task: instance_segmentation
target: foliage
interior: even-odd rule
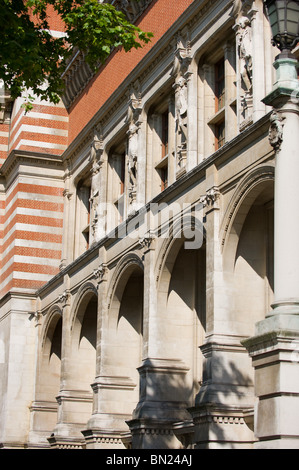
[[[97,0],[0,0],[0,26],[1,30],[0,41],[0,78],[9,89],[13,100],[21,95],[25,89],[31,89],[34,95],[54,103],[58,102],[63,92],[64,86],[62,75],[67,65],[69,59],[77,48],[84,53],[86,62],[95,70],[105,61],[114,48],[121,46],[127,51],[137,48],[150,41],[152,34],[144,32],[127,20],[124,14],[108,3],[101,3]],[[65,37],[53,37],[50,31],[49,14],[49,8],[57,14],[64,23],[65,31]],[[30,97],[28,97],[27,109],[30,108]]]

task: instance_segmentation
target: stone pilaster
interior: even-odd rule
[[[298,244],[299,222],[297,203],[299,196],[299,160],[298,156],[299,132],[298,82],[296,69],[297,61],[289,54],[281,54],[273,64],[277,71],[277,80],[271,93],[264,99],[264,103],[273,107],[273,112],[270,120],[269,141],[276,154],[274,205],[274,300],[271,310],[263,321],[257,323],[254,336],[243,342],[250,354],[255,371],[255,392],[258,400],[255,418],[255,433],[258,439],[256,448],[299,448],[299,387],[298,374],[299,368],[298,355],[299,323],[299,248]]]

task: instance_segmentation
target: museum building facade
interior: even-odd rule
[[[0,339],[0,444],[3,448],[176,449],[295,447],[298,442],[299,384],[296,355],[299,345],[297,327],[256,336],[256,326],[271,316],[274,299],[274,191],[277,151],[283,137],[272,106],[264,100],[275,84],[274,60],[278,52],[271,43],[271,30],[262,0],[134,0],[113,2],[144,30],[154,32],[153,40],[143,48],[126,53],[117,48],[96,74],[89,69],[80,50],[73,56],[65,73],[66,90],[60,105],[36,101],[33,110],[25,114],[21,99],[11,102],[9,95],[2,95],[1,116],[0,218],[1,222]],[[278,390],[270,388],[282,354],[285,368],[279,376],[284,385]],[[53,22],[53,34],[59,34],[62,26]],[[277,424],[283,410],[284,422]]]

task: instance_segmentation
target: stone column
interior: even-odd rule
[[[132,448],[144,449],[167,448],[172,449],[182,447],[175,434],[173,424],[178,421],[182,422],[190,417],[186,410],[186,405],[182,396],[180,384],[184,382],[184,377],[188,370],[181,361],[165,357],[163,350],[163,333],[161,333],[161,323],[159,323],[157,308],[157,293],[155,273],[156,244],[158,240],[150,232],[140,241],[144,255],[144,291],[143,362],[139,368],[140,382],[139,386],[140,392],[139,402],[134,410],[132,418],[128,423],[131,432]]]
[[[270,121],[269,141],[276,153],[274,209],[274,296],[273,309],[264,320],[257,324],[255,335],[243,343],[249,351],[255,370],[255,385],[258,402],[255,418],[255,432],[258,439],[257,448],[299,448],[299,363],[298,359],[299,339],[299,246],[298,242],[299,224],[298,206],[299,194],[299,108],[296,93],[299,89],[296,69],[297,61],[292,58],[280,55],[273,65],[277,70],[277,80],[272,91],[263,101],[274,108]]]

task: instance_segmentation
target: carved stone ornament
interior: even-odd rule
[[[273,111],[273,112],[270,118],[269,139],[270,144],[275,150],[277,152],[280,150],[281,144],[283,140],[283,132],[284,122],[285,118],[278,113],[277,111]]]
[[[176,127],[176,145],[177,165],[179,170],[184,164],[186,159],[187,147],[187,114],[188,104],[187,100],[188,90],[188,82],[190,75],[189,67],[192,59],[190,52],[190,47],[188,38],[183,39],[182,35],[179,33],[176,38],[176,49],[174,55],[174,60],[171,75],[175,81],[173,87],[175,91],[175,105]]]
[[[131,205],[135,200],[136,188],[137,181],[138,159],[138,134],[141,124],[140,117],[142,110],[142,106],[140,94],[133,91],[131,91],[129,96],[128,109],[126,120],[126,122],[129,126],[127,133],[128,138],[127,165],[128,172],[129,178],[129,183],[130,201]]]
[[[58,300],[62,305],[63,308],[70,305],[71,301],[71,295],[69,291],[67,290],[62,293],[64,294],[59,295]]]
[[[104,148],[103,145],[103,139],[101,134],[95,129],[94,130],[93,141],[92,141],[90,154],[90,158],[93,164],[93,166],[98,166],[102,164],[102,156]]]
[[[96,269],[94,269],[93,273],[93,277],[95,277],[97,281],[98,282],[102,282],[100,281],[106,280],[106,277],[108,273],[108,268],[106,264],[104,263],[103,263]]]
[[[202,204],[204,208],[208,206],[213,206],[220,196],[220,192],[218,188],[216,187],[214,187],[212,188],[206,192],[206,194],[200,198],[200,203]]]
[[[148,250],[151,246],[156,237],[155,236],[152,232],[148,232],[144,237],[139,239],[139,243],[142,248],[147,248]]]

